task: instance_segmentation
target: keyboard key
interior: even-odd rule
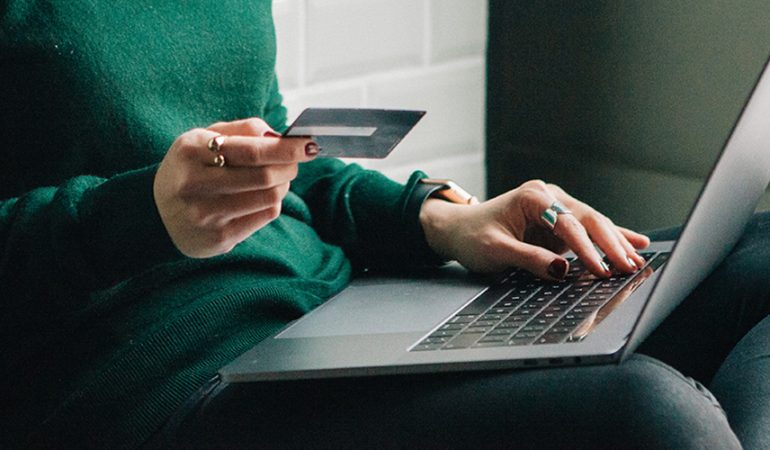
[[[449,322],[450,323],[469,323],[474,321],[478,316],[476,315],[456,315],[456,316],[452,318]]]
[[[484,333],[473,333],[468,332],[460,334],[451,341],[444,346],[443,349],[453,349],[468,348],[482,337]]]
[[[489,326],[471,326],[467,328],[464,332],[465,333],[485,333],[493,328],[490,324]]]
[[[548,306],[542,311],[545,313],[554,313],[559,314],[565,311],[567,308],[564,307],[560,305],[556,305],[552,304]]]
[[[530,324],[532,325],[528,325],[523,328],[522,328],[521,332],[540,332],[544,331],[547,327],[546,325],[536,324]]]
[[[606,300],[584,300],[579,303],[580,308],[581,307],[599,307],[606,303]]]
[[[523,305],[522,305],[521,309],[526,310],[537,310],[541,309],[544,305],[543,304],[535,303],[529,303],[529,302]]]
[[[544,315],[539,315],[529,323],[538,325],[549,326],[555,322],[556,322],[557,318],[558,317],[547,317]]]
[[[622,286],[622,285],[624,281],[619,279],[615,281],[605,281],[599,284],[599,288],[604,289],[616,289]]]
[[[577,320],[581,321],[587,317],[586,313],[579,313],[570,312],[564,316],[564,319],[569,320]]]
[[[574,329],[575,328],[582,323],[582,321],[576,320],[569,320],[563,319],[556,324],[556,326],[570,328]]]
[[[526,322],[522,320],[517,320],[507,321],[507,320],[502,322],[495,327],[495,329],[513,329],[518,328],[524,325]]]
[[[504,315],[498,314],[492,314],[488,313],[483,315],[480,319],[480,321],[489,321],[496,322],[502,319]]]
[[[489,288],[461,310],[459,314],[468,315],[475,314],[481,314],[494,305],[505,295],[510,291],[510,287],[503,285],[497,285]]]
[[[440,329],[432,332],[428,337],[440,338],[441,337],[449,337],[449,338],[453,337],[458,334],[462,330],[440,330]]]
[[[521,331],[516,333],[513,337],[514,338],[528,338],[533,339],[537,337],[540,333],[541,332],[532,331],[524,332],[526,331]]]
[[[552,333],[548,332],[540,338],[535,341],[535,344],[551,344],[558,343],[564,340],[567,336],[567,334],[557,333]]]
[[[551,332],[561,334],[568,334],[574,331],[574,327],[569,327],[555,326],[548,331]]]
[[[507,336],[491,335],[487,335],[478,341],[479,343],[494,342],[502,342],[507,341]]]
[[[496,347],[500,347],[508,345],[506,340],[502,340],[504,341],[486,342],[479,342],[473,345],[474,348],[479,348]]]
[[[516,336],[509,341],[508,340],[508,345],[511,346],[529,345],[533,340],[532,338]]]
[[[606,288],[600,287],[596,289],[595,289],[589,297],[594,296],[604,296],[604,297],[612,295],[614,293],[614,289],[610,288]]]
[[[509,328],[499,328],[499,327],[492,330],[487,334],[490,335],[502,335],[506,336],[512,334],[513,330]]]

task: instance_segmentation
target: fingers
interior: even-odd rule
[[[208,257],[224,253],[278,216],[282,201],[289,189],[289,183],[297,176],[299,163],[312,160],[317,153],[317,146],[308,139],[297,138],[282,139],[261,119],[248,119],[240,121],[216,123],[206,129],[193,129],[179,136],[174,142],[158,168],[153,185],[153,195],[162,220],[173,242],[182,253],[191,257]]]
[[[239,243],[245,240],[255,232],[268,224],[277,218],[280,214],[280,204],[277,207],[265,209],[249,215],[233,220],[224,226],[201,230],[196,233],[197,239],[201,241],[191,248],[180,248],[181,251],[188,256],[196,258],[205,258],[223,254],[229,252]]]
[[[644,264],[644,259],[637,253],[635,249],[618,231],[616,227],[609,219],[591,209],[589,213],[583,220],[584,225],[591,238],[603,251],[612,266],[621,271],[630,273],[635,271]]]
[[[598,251],[587,231],[580,221],[572,214],[560,214],[558,220],[554,229],[554,233],[565,242],[568,247],[572,250],[585,265],[588,270],[597,275],[602,276],[609,276],[611,272]]]
[[[583,225],[578,221],[574,215],[561,213],[556,215],[556,220],[552,232],[564,242],[583,262],[588,270],[599,276],[609,276],[610,272]],[[551,192],[546,184],[539,180],[535,180],[524,184],[518,189],[524,214],[531,223],[536,223],[541,226],[546,226],[542,218],[543,212],[551,206],[557,199]]]
[[[511,247],[508,252],[511,258],[509,265],[522,268],[541,278],[546,279],[560,280],[565,277],[569,269],[569,264],[566,259],[542,247],[515,240],[510,240],[509,244]]]
[[[199,174],[199,178],[190,183],[188,191],[198,195],[212,195],[231,194],[272,188],[291,181],[295,179],[298,173],[298,164],[294,163],[253,168],[230,168],[226,170],[211,170]]]
[[[629,243],[636,249],[644,249],[650,245],[650,241],[649,237],[623,227],[616,227],[619,233],[628,240]]]
[[[315,156],[313,146],[315,145],[312,140],[301,138],[289,138],[283,139],[243,136],[227,135],[219,148],[219,153],[225,156],[228,167],[257,167],[274,164],[286,164],[311,161]]]
[[[220,227],[225,225],[230,221],[262,211],[273,209],[279,209],[283,199],[289,191],[289,182],[272,188],[219,196],[200,201],[195,206],[196,221],[203,227],[207,226]]]
[[[551,230],[554,235],[562,240],[583,262],[592,273],[601,276],[607,276],[611,273],[601,253],[602,251],[612,267],[620,271],[630,273],[636,271],[645,264],[645,260],[638,254],[637,249],[646,247],[650,240],[645,236],[627,229],[615,226],[612,221],[589,206],[573,198],[557,186],[536,180],[521,185],[521,195],[528,198],[523,203],[528,220],[544,227],[548,228],[541,215],[557,200],[572,210],[572,214],[556,213],[556,222]]]
[[[250,118],[228,122],[220,122],[210,125],[202,134],[201,139],[205,140],[206,145],[211,138],[221,135],[225,138],[217,151],[224,156],[228,166],[252,167],[273,164],[284,164],[294,162],[305,162],[313,159],[318,153],[318,147],[311,139],[293,138],[275,139],[281,137],[266,122],[258,118]]]
[[[552,252],[543,246],[527,243],[517,238],[506,228],[483,220],[467,226],[469,221],[465,220],[457,221],[453,218],[450,225],[459,224],[460,236],[455,238],[449,247],[449,253],[463,265],[473,271],[482,273],[497,272],[510,267],[520,267],[532,273],[541,278],[559,280],[565,277],[569,268],[569,263],[565,258]]]

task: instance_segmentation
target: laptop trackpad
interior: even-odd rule
[[[356,281],[338,295],[304,317],[277,336],[277,338],[296,338],[428,331],[473,298],[485,286],[471,281],[466,277],[456,278],[450,277],[436,280],[418,279],[385,279]]]

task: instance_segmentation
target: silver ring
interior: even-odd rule
[[[541,215],[541,218],[545,225],[552,231],[553,231],[558,221],[558,216],[561,214],[572,214],[572,211],[568,209],[565,205],[558,201],[554,201],[549,207],[545,209]]]
[[[215,153],[219,151],[224,143],[226,137],[222,135],[218,135],[209,140],[207,144],[207,148],[211,151]]]

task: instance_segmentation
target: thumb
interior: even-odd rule
[[[554,280],[560,280],[565,277],[569,269],[569,263],[565,258],[542,247],[512,239],[508,244],[510,248],[508,252],[508,257],[510,261],[510,265],[522,268],[532,273],[540,278]]]

